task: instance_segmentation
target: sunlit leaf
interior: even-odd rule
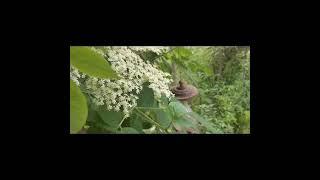
[[[110,66],[106,59],[101,55],[95,52],[91,49],[89,47],[83,46],[71,46],[70,49],[70,61],[72,66],[76,67],[80,71],[91,76],[102,78],[116,79],[117,75]]]
[[[70,133],[76,133],[80,131],[85,124],[87,119],[88,112],[86,99],[84,95],[82,93],[79,87],[71,80],[70,81]]]

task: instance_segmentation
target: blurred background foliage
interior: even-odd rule
[[[198,88],[199,92],[199,96],[191,103],[192,110],[211,123],[216,133],[250,133],[250,47],[244,46],[194,46],[192,47],[169,47],[172,49],[163,56],[158,58],[157,63],[162,70],[171,73],[174,79],[172,86],[175,86],[179,80],[184,80]]]

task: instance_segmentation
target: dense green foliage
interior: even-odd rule
[[[81,100],[81,104],[70,106],[71,111],[70,128],[72,133],[77,133],[83,127],[81,132],[92,133],[127,133],[132,134],[141,133],[148,134],[187,133],[250,133],[250,47],[228,46],[184,47],[178,47],[170,47],[168,51],[162,54],[148,51],[144,52],[134,52],[140,56],[143,60],[156,66],[159,70],[170,73],[173,79],[172,87],[176,86],[179,80],[183,80],[196,87],[200,94],[191,102],[190,106],[193,111],[190,112],[186,106],[174,98],[170,99],[163,95],[160,99],[156,98],[153,90],[149,87],[150,83],[144,83],[142,91],[138,93],[134,93],[138,96],[137,104],[132,110],[129,117],[125,116],[122,111],[107,110],[106,105],[97,106],[93,101],[92,96],[82,84],[86,79],[80,81],[79,88],[73,82],[70,91],[70,102],[74,102],[75,86],[77,89],[77,96],[86,97]],[[94,77],[114,79],[119,78],[112,69],[108,61],[108,56],[103,57],[88,48],[81,48],[76,51],[71,53],[71,64],[82,72]],[[108,50],[100,47],[95,48],[103,50],[105,54]],[[80,105],[82,115],[77,114]],[[74,117],[78,118],[79,123],[74,123],[75,119]],[[90,59],[90,63],[86,62]]]
[[[249,47],[234,47],[230,46],[224,47],[219,47],[197,47],[175,48],[170,52],[159,62],[162,69],[174,74],[176,78],[175,83],[180,79],[186,80],[191,84],[197,87],[201,95],[192,103],[192,109],[213,124],[216,133],[250,133],[250,51]],[[169,62],[165,61],[169,58]]]

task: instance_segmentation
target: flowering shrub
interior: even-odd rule
[[[89,47],[71,46],[70,51],[70,133],[150,133],[238,133],[248,132],[249,122],[249,99],[248,60],[242,66],[238,59],[248,55],[247,51],[238,54],[233,48],[183,47],[137,46],[97,46]],[[200,102],[191,104],[195,112],[191,111],[176,99],[170,90],[170,86],[175,85],[180,78],[185,79],[198,87],[201,98]],[[242,68],[246,72],[242,77],[247,80],[242,82],[239,75]],[[231,55],[225,61],[224,54]],[[228,84],[217,83],[220,81]]]
[[[130,112],[137,104],[138,95],[142,89],[142,85],[146,82],[150,83],[149,87],[154,91],[155,98],[159,100],[163,94],[170,99],[173,95],[169,89],[169,85],[172,81],[169,74],[157,69],[148,62],[144,62],[138,55],[134,53],[131,49],[138,51],[151,51],[159,54],[164,51],[162,48],[148,47],[145,48],[141,47],[112,47],[114,48],[104,47],[106,50],[106,54],[101,50],[92,47],[91,49],[95,52],[107,58],[110,63],[112,68],[118,75],[121,79],[113,80],[105,78],[99,78],[85,75],[84,73],[80,73],[76,68],[71,65],[70,78],[72,80],[79,86],[80,84],[79,79],[85,79],[83,84],[85,89],[90,96],[93,103],[98,106],[106,105],[107,109],[116,111],[122,110],[125,116],[125,118],[130,116]]]

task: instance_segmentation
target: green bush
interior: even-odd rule
[[[80,133],[82,129],[88,133],[158,134],[179,133],[208,133],[212,134],[233,133],[250,133],[250,47],[226,46],[181,47],[129,47],[117,50],[117,47],[98,47],[70,47],[70,59],[71,63],[70,74],[70,109],[71,113],[70,122],[70,133]],[[194,112],[189,112],[182,103],[171,97],[169,89],[176,85],[179,80],[184,80],[198,88],[199,94],[190,105]],[[124,59],[123,63],[127,63],[126,58],[132,58],[126,66],[114,63],[120,58]],[[114,84],[114,89],[104,87],[109,84]],[[114,102],[122,105],[115,108]],[[140,59],[140,65],[134,59]],[[132,71],[140,71],[145,73],[137,73]],[[172,77],[172,84],[168,82]],[[130,89],[133,85],[137,89]],[[128,98],[125,102],[120,100]],[[167,73],[172,75],[167,77]]]

